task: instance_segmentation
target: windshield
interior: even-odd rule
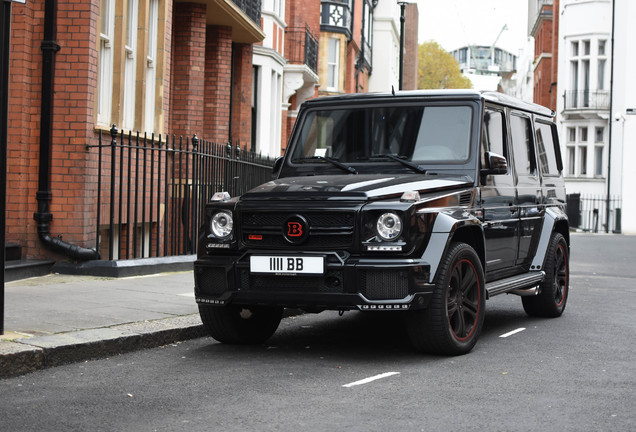
[[[470,153],[470,141],[472,118],[472,107],[465,105],[457,105],[449,106],[432,105],[428,106],[393,106],[319,110],[308,112],[292,155],[292,162],[300,162],[317,157],[330,159],[345,163],[377,162],[382,155],[391,155],[407,161],[414,161],[421,164],[464,163],[468,160]]]

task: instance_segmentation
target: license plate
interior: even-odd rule
[[[254,273],[292,274],[323,274],[324,270],[324,257],[272,256],[252,256],[250,260],[250,271]]]

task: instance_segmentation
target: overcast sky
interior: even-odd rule
[[[515,54],[524,46],[527,38],[527,14],[528,4],[527,0],[416,0],[419,12],[419,30],[418,39],[420,43],[433,39],[448,51],[467,45],[485,45],[490,46],[495,40],[504,25],[508,28],[501,34],[497,46]]]

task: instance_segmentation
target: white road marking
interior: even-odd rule
[[[518,328],[518,329],[511,331],[507,333],[503,334],[498,337],[502,338],[506,338],[515,334],[523,331],[527,329],[523,328]]]
[[[347,384],[343,385],[343,387],[347,387],[347,388],[355,386],[360,385],[366,384],[371,382],[377,380],[400,374],[400,372],[389,372],[381,374],[371,377],[367,378]]]

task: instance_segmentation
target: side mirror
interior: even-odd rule
[[[276,158],[274,163],[272,167],[272,174],[275,178],[279,172],[283,164],[284,158],[283,156],[280,156]]]
[[[496,153],[490,152],[486,152],[486,160],[488,164],[488,167],[481,170],[481,175],[498,175],[507,174],[508,168],[506,158]]]

